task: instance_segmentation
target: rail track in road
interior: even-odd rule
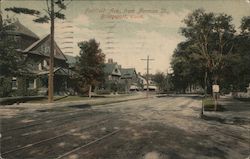
[[[81,112],[85,112],[91,110],[95,110],[99,108],[104,105],[110,105],[112,106],[113,103],[109,104],[106,104],[94,106],[96,108],[92,108],[92,106],[86,106],[80,107],[83,105],[76,105],[71,107],[75,107],[76,110],[63,112],[57,112],[57,111],[62,109],[58,108],[48,109],[48,110],[49,111],[58,113],[60,114],[51,114],[43,116],[41,116],[45,114],[39,114],[40,116],[36,118],[32,118],[32,120],[37,120],[35,121],[27,122],[30,124],[24,124],[24,125],[19,127],[15,127],[4,130],[4,132],[9,132],[15,130],[15,131],[20,129],[24,129],[30,127],[46,124],[46,120],[45,122],[44,119],[48,120],[52,120],[55,119],[60,120],[60,116],[61,117],[65,118],[66,116],[64,115],[74,116],[72,115],[77,114]],[[20,118],[20,116],[13,119],[19,119],[21,120],[24,116],[25,118],[27,117],[26,115],[22,115]],[[4,123],[2,121],[2,127],[4,127]],[[136,103],[135,100],[132,100],[132,102]],[[10,122],[6,122],[6,125],[10,124],[8,123]],[[46,112],[47,110],[41,110],[42,111]],[[118,103],[123,103],[121,102],[120,102]],[[111,106],[107,106],[109,107]],[[38,118],[38,120],[36,119]],[[106,109],[106,106],[105,107]]]
[[[69,140],[66,138],[70,138],[66,135],[72,135],[70,134],[77,132],[75,131],[73,132],[68,132],[60,134],[57,135],[49,138],[46,138],[42,140],[25,145],[21,147],[17,147],[4,152],[3,155],[8,157],[8,155],[15,154],[20,151],[26,151],[23,153],[24,155],[28,148],[28,150],[32,148],[38,149],[42,146],[46,147],[50,144],[53,145],[53,143],[58,142],[59,137],[62,141],[65,140]],[[121,116],[125,115],[128,113],[132,114],[131,113],[128,108],[133,106],[146,105],[147,108],[142,107],[140,111],[151,111],[147,109],[154,108],[150,106],[152,105],[151,104],[156,106],[166,106],[171,105],[175,102],[167,102],[166,105],[164,103],[166,102],[163,100],[159,102],[161,103],[157,103],[156,100],[152,101],[148,101],[144,100],[140,102],[136,101],[137,102],[130,102],[121,109],[116,105],[109,105],[104,109],[109,108],[113,109],[112,108],[116,107],[120,110],[124,110],[125,111],[119,111]],[[76,147],[72,146],[70,150],[64,151],[64,153],[61,152],[62,155],[57,156],[62,158],[69,153],[73,153],[82,148],[85,148],[97,142],[107,138],[112,135],[115,134],[120,131],[120,128],[118,132],[118,130],[112,131],[108,133],[101,136],[99,136],[95,138],[91,141],[84,143],[81,144]],[[93,127],[98,127],[99,123],[97,124],[95,123],[99,121],[95,121],[92,126],[88,125],[84,127],[80,127],[77,131],[86,130]],[[59,119],[53,120],[56,121],[58,126],[58,121],[63,118],[70,118],[70,115],[64,116],[66,115],[61,115],[57,117]],[[77,109],[78,110],[74,110],[74,114],[78,116],[78,115],[81,116],[81,110]],[[183,105],[189,104],[187,101],[183,102],[178,100],[178,103],[180,103]],[[55,119],[55,117],[51,115],[51,119],[50,124],[51,122],[53,123],[52,119]],[[100,107],[95,107],[95,109],[99,110]],[[19,131],[25,128],[20,128],[22,129],[17,129],[14,131],[19,130]],[[99,122],[100,122],[106,119],[101,119]],[[64,123],[60,123],[61,126]],[[108,122],[109,121],[105,122],[104,123],[104,124]],[[116,119],[113,120],[117,120],[117,117]],[[128,111],[126,111],[127,108]],[[68,112],[65,113],[68,114]],[[114,117],[113,114],[112,117]],[[46,124],[48,123],[43,123]],[[30,126],[33,127],[35,126]]]
[[[29,122],[28,122],[25,124],[21,123],[23,124],[23,126],[15,127],[10,128],[3,131],[7,132],[20,129],[24,129],[25,128],[34,126],[39,125],[46,124],[46,121],[43,120],[45,119],[47,120],[60,119],[60,117],[66,117],[65,115],[71,116],[78,113],[83,112],[84,112],[88,109],[88,110],[92,110],[88,108],[83,108],[82,110],[77,109],[77,110],[62,112],[56,112],[60,114],[51,114],[43,116],[45,114],[40,114],[40,116],[35,118],[32,118],[33,121]],[[36,113],[38,112],[33,112]],[[6,125],[8,124],[7,122]],[[21,118],[20,120],[22,120]],[[20,124],[19,122],[18,124]]]
[[[92,141],[82,145],[67,152],[55,158],[56,159],[60,159],[65,157],[81,149],[85,148],[98,142],[111,136],[119,132],[120,131],[122,130],[120,129],[113,131],[112,132],[102,136],[102,137],[96,139]]]
[[[5,152],[2,152],[2,155],[5,156],[12,153],[19,151],[20,151],[31,148],[37,146],[41,144],[47,143],[56,139],[64,137],[68,135],[70,135],[74,133],[78,132],[99,126],[106,123],[112,119],[112,117],[107,118],[101,119],[90,124],[86,126],[76,129],[72,131],[68,131],[64,133],[48,138],[32,143],[30,143],[24,146],[12,149]]]
[[[87,112],[79,111],[74,111],[74,113],[69,113],[71,114],[65,113],[60,114],[57,116],[58,115],[54,116],[52,114],[50,118],[48,118],[44,117],[44,119],[36,120],[37,121],[28,122],[28,124],[24,124],[21,126],[14,127],[9,129],[4,130],[5,133],[8,133],[12,131],[15,131],[28,128],[36,126],[43,125],[50,123],[52,123],[56,121],[64,121],[64,118],[66,123],[68,117],[74,118],[81,117],[81,115],[85,115],[83,114]],[[77,116],[74,116],[75,115]]]

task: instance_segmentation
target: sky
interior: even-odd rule
[[[140,60],[148,57],[155,60],[150,62],[150,73],[161,72],[167,72],[170,68],[171,57],[178,43],[186,39],[180,33],[180,27],[185,26],[182,20],[195,9],[202,8],[208,12],[221,13],[225,13],[233,17],[233,23],[237,29],[239,29],[241,18],[250,15],[250,0],[161,0],[146,0],[142,1],[130,0],[116,0],[111,1],[105,0],[73,0],[72,2],[66,1],[66,4],[69,3],[66,10],[62,12],[66,15],[66,20],[57,20],[55,25],[56,27],[56,41],[63,52],[67,54],[75,56],[79,54],[79,50],[77,43],[88,40],[93,38],[100,43],[100,47],[106,56],[106,61],[110,57],[124,68],[136,68],[137,72],[146,73],[146,61]],[[18,18],[20,22],[41,37],[50,33],[49,24],[38,24],[33,22],[34,17],[27,15],[17,15],[4,11],[4,8],[16,6],[17,7],[26,7],[36,9],[42,11],[47,8],[45,1],[39,0],[34,1],[30,0],[3,0],[2,5],[3,15],[11,17]]]

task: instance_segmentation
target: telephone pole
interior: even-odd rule
[[[48,102],[51,103],[54,101],[54,97],[53,99],[54,93],[54,0],[51,0],[51,8],[50,19],[51,23],[50,30],[51,34],[50,32],[50,60],[49,73],[48,90]]]
[[[147,59],[142,59],[140,60],[147,61],[147,72],[146,76],[147,88],[146,96],[148,99],[149,93],[149,61],[153,61],[155,59],[150,59],[149,56],[148,54]]]

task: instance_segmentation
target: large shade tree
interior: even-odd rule
[[[203,78],[204,84],[205,93],[207,93],[207,87],[214,83],[220,82],[221,78],[221,73],[224,69],[226,60],[233,54],[235,33],[234,25],[232,23],[232,17],[226,14],[215,14],[211,12],[207,13],[202,9],[198,9],[190,13],[183,21],[186,26],[181,28],[181,34],[186,37],[186,42],[182,43],[188,45],[177,50],[173,57],[172,65],[176,78],[179,74],[177,65],[181,65],[184,69],[181,74],[180,80],[185,80],[190,83],[190,82],[194,82],[192,77],[196,76],[200,81],[200,77],[196,74],[200,73]],[[177,62],[181,60],[183,63]],[[188,85],[188,83],[185,84]]]
[[[89,90],[89,97],[91,97],[92,86],[97,86],[98,83],[103,81],[104,79],[104,65],[105,55],[100,48],[100,44],[95,41],[97,40],[93,39],[88,40],[90,41],[84,41],[77,44],[80,48],[80,54],[77,58],[76,70],[79,76],[81,86],[83,87],[88,86]]]
[[[235,38],[235,47],[233,57],[229,59],[224,71],[223,71],[222,75],[226,76],[225,77],[223,84],[228,87],[230,91],[245,91],[245,89],[248,85],[250,82],[250,31],[250,16],[246,17],[243,17],[241,21],[240,32]]]

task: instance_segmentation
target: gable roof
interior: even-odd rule
[[[117,64],[118,63],[106,63],[104,68],[104,72],[107,74],[112,75],[116,75],[121,76],[121,73]],[[116,68],[118,72],[114,72],[115,70]]]
[[[26,27],[19,22],[19,20],[15,21],[15,22],[8,25],[7,27],[11,29],[7,32],[9,33],[16,34],[20,34],[25,35],[36,39],[40,39],[39,38],[36,34]]]
[[[134,73],[136,74],[136,72],[135,68],[122,68],[121,71],[121,77],[124,78],[132,78]]]
[[[50,56],[49,53],[42,52],[37,50],[37,48],[41,46],[43,44],[48,40],[50,40],[50,34],[47,35],[40,39],[35,42],[29,46],[29,47],[22,51],[20,52],[27,53],[36,54],[38,55],[45,56],[49,57]],[[56,52],[58,52],[53,56],[58,59],[67,60],[66,56],[63,53],[54,40]]]

